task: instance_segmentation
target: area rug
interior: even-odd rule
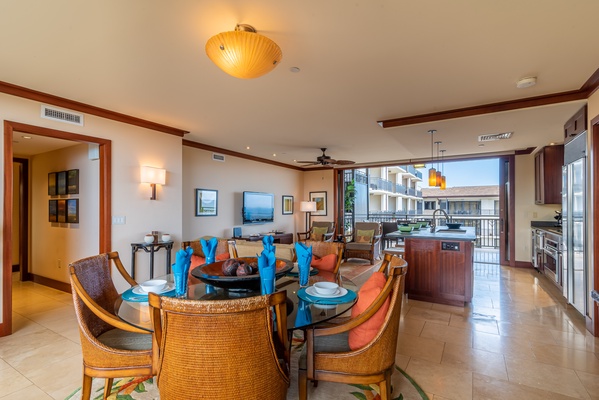
[[[353,385],[324,382],[319,382],[316,388],[309,382],[308,389],[308,399],[313,400],[335,400],[340,399],[357,400],[380,400],[379,389],[377,385]],[[151,400],[159,399],[159,393],[152,377],[115,379],[110,400]],[[429,400],[429,398],[414,380],[396,365],[392,378],[392,400]],[[297,368],[297,359],[304,344],[300,334],[294,336],[292,347],[292,357],[291,364],[292,368]],[[297,376],[297,370],[292,370],[291,381],[287,397],[288,400],[298,399]],[[94,379],[91,398],[95,400],[102,399],[105,381],[101,379]],[[78,388],[64,400],[81,400],[80,388]]]

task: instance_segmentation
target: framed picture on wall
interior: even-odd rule
[[[218,200],[218,190],[200,189],[195,189],[195,216],[217,216]]]
[[[319,192],[310,192],[310,201],[316,202],[316,211],[311,213],[311,215],[327,216],[327,191],[321,191]]]
[[[57,194],[60,195],[66,195],[67,193],[67,171],[61,171],[56,173],[57,175]]]
[[[66,201],[66,218],[68,223],[79,223],[79,208],[78,199],[69,199],[67,200]]]
[[[79,171],[78,169],[74,169],[72,170],[68,170],[67,173],[67,193],[70,194],[78,194],[79,192]]]
[[[57,200],[49,200],[49,219],[48,217],[49,222],[58,222]]]
[[[283,195],[282,198],[282,214],[284,215],[288,215],[293,214],[293,200],[294,200],[293,196]]]
[[[49,196],[53,196],[57,195],[57,176],[56,172],[50,172],[52,173],[48,173],[48,194]]]
[[[67,222],[66,215],[66,200],[62,199],[60,200],[56,200],[57,204],[57,222],[61,223],[65,223]]]

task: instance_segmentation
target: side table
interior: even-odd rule
[[[171,269],[171,252],[174,242],[172,241],[162,242],[164,241],[160,241],[156,243],[147,243],[143,242],[135,243],[131,243],[132,250],[131,257],[131,277],[135,280],[136,263],[136,259],[135,255],[138,250],[142,250],[146,253],[150,253],[150,279],[153,279],[154,269],[154,253],[164,248],[167,252],[166,257],[166,273],[170,275]]]

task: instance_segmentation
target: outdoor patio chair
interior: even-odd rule
[[[360,258],[369,260],[371,264],[374,264],[374,259],[378,259],[380,256],[380,245],[381,237],[380,224],[377,222],[356,222],[350,240],[346,237],[344,257],[346,262],[350,258]]]
[[[304,241],[308,240],[319,241],[324,241],[329,242],[333,241],[335,232],[335,222],[325,221],[313,221],[310,230],[306,232],[297,232],[297,241]]]

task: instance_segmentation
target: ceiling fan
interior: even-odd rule
[[[354,164],[354,161],[346,160],[336,160],[325,154],[327,148],[321,148],[322,155],[317,157],[315,161],[298,161],[296,162],[306,164],[306,166],[319,165],[332,168],[335,165],[347,165]]]

